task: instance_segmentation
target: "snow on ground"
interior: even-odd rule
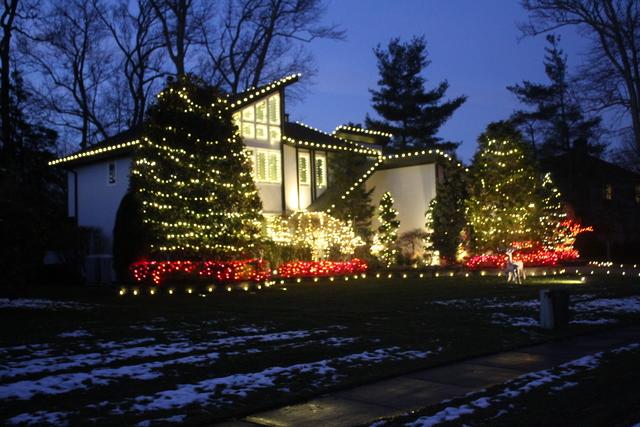
[[[76,338],[87,337],[91,337],[92,335],[91,333],[85,330],[80,329],[74,331],[64,332],[57,335],[58,337],[63,338]]]
[[[530,392],[541,387],[549,385],[551,390],[558,391],[575,386],[578,384],[565,379],[580,372],[591,371],[597,368],[606,352],[599,352],[594,354],[585,356],[562,364],[557,367],[526,374],[504,383],[499,394],[482,396],[487,393],[482,391],[469,395],[470,402],[456,406],[449,406],[431,415],[422,416],[405,424],[405,426],[418,427],[428,427],[443,423],[457,420],[465,415],[473,414],[477,409],[485,409],[508,400]],[[635,343],[609,351],[613,353],[620,353],[640,349],[640,343]]]
[[[349,367],[366,366],[373,363],[379,363],[383,361],[397,361],[424,358],[439,351],[417,351],[413,350],[403,351],[398,347],[390,347],[312,362],[295,364],[284,367],[274,366],[258,372],[235,374],[227,376],[207,379],[193,384],[181,384],[177,388],[166,390],[150,395],[137,397],[132,409],[138,413],[160,410],[172,410],[186,405],[207,403],[219,406],[229,402],[229,397],[244,397],[251,393],[264,388],[271,388],[287,380],[291,380],[302,374],[312,375],[317,378],[310,384],[315,387],[333,382],[342,377],[338,370],[341,364],[349,363]],[[287,389],[281,387],[282,392]]]
[[[65,426],[69,424],[66,420],[70,413],[62,412],[56,412],[38,411],[33,413],[22,413],[7,420],[7,423],[11,425],[19,424],[30,425],[46,425]]]
[[[457,306],[463,309],[470,306],[490,310],[491,323],[505,326],[522,327],[526,328],[539,326],[538,314],[540,303],[538,299],[520,300],[515,301],[503,300],[496,298],[472,298],[468,299],[458,299],[431,301],[432,305]],[[600,325],[617,323],[619,319],[611,318],[612,314],[640,313],[640,297],[636,296],[617,298],[599,298],[593,294],[572,295],[570,309],[575,318],[569,323],[579,325]],[[514,313],[513,310],[521,310],[532,315],[524,316],[520,313]]]
[[[136,345],[131,347],[115,346],[110,342],[105,345],[110,349],[109,353],[99,352],[83,353],[60,356],[37,358],[19,361],[7,361],[0,369],[0,379],[13,378],[26,375],[60,372],[80,368],[87,368],[135,359],[173,356],[194,353],[205,353],[210,354],[226,348],[258,343],[271,343],[303,339],[316,335],[327,334],[327,329],[300,330],[277,332],[266,334],[243,335],[227,337],[205,342],[196,343],[189,340],[185,340],[168,344],[156,344],[144,346]],[[73,389],[78,382],[73,373],[46,377],[52,381],[59,378],[61,383],[68,384],[65,388]],[[30,390],[49,390],[49,382],[45,380],[45,385],[39,380],[37,384],[27,385]],[[6,391],[13,385],[0,385],[0,397],[13,396]],[[82,373],[83,381],[87,379],[86,373]],[[28,396],[28,393],[20,392],[21,396]],[[130,377],[129,373],[122,376]],[[140,342],[133,339],[133,343]],[[101,383],[98,377],[96,382]]]
[[[95,308],[95,305],[75,302],[71,301],[59,301],[43,299],[30,299],[18,298],[16,299],[0,298],[0,309],[4,308],[23,309],[52,310],[63,310],[67,309],[76,310],[89,310]]]

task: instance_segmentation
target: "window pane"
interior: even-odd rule
[[[263,182],[267,180],[267,156],[266,152],[259,151],[257,152],[256,169],[257,181]]]
[[[254,106],[252,105],[242,110],[242,120],[245,121],[249,121],[253,122],[255,118],[254,111]]]
[[[318,187],[322,187],[326,186],[326,162],[325,157],[316,157],[316,183]]]
[[[256,119],[255,117],[256,122],[261,123],[266,123],[267,121],[267,102],[268,101],[264,100],[262,101],[257,103],[256,106]]]
[[[242,127],[242,137],[245,138],[251,139],[255,138],[255,126],[253,123],[249,123],[243,122]]]
[[[309,184],[309,180],[308,167],[309,159],[308,155],[304,154],[299,155],[298,163],[299,167],[298,168],[298,172],[299,180],[300,184],[307,185]]]
[[[265,125],[256,125],[255,127],[256,133],[255,137],[259,140],[266,140],[268,139],[267,130],[267,126]]]
[[[280,182],[279,175],[280,161],[279,163],[280,157],[280,153],[270,153],[268,160],[268,182]]]
[[[269,123],[272,124],[280,124],[280,98],[278,94],[268,97]]]
[[[279,143],[281,139],[281,134],[280,127],[278,126],[270,126],[269,128],[270,142],[273,143]]]

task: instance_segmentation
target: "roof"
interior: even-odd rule
[[[125,155],[133,151],[135,146],[139,144],[139,139],[141,135],[141,128],[136,128],[125,131],[108,138],[97,144],[91,147],[77,151],[69,155],[50,161],[49,164],[51,166],[63,163],[67,165],[76,165],[91,162],[102,159]]]
[[[353,141],[368,144],[385,145],[393,136],[391,133],[346,125],[339,125],[331,134],[335,136]]]
[[[229,96],[229,107],[233,110],[240,108],[256,99],[274,92],[293,83],[298,81],[301,75],[300,73],[287,76],[280,79],[258,87],[256,88],[252,87],[238,94]]]
[[[139,143],[138,139],[141,135],[141,128],[127,130],[104,140],[89,148],[80,150],[68,155],[49,162],[50,166],[59,164],[74,165],[90,162],[116,156],[121,156],[133,151],[134,146]],[[231,95],[228,97],[229,107],[234,110],[241,108],[248,103],[253,101],[257,98],[275,92],[288,85],[298,81],[301,74],[293,74],[256,88],[250,88],[236,95]]]
[[[285,122],[283,128],[283,143],[290,145],[308,148],[316,148],[331,151],[349,151],[372,156],[380,156],[380,150],[369,146],[344,139],[321,131],[317,129],[299,122]]]
[[[544,158],[540,162],[542,168],[553,173],[554,176],[563,176],[568,175],[579,176],[586,180],[638,182],[640,181],[640,174],[594,156],[583,153],[567,153],[561,155]]]

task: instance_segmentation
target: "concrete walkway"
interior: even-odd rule
[[[559,342],[543,344],[477,358],[429,369],[319,397],[305,403],[288,406],[252,415],[241,420],[217,424],[222,427],[289,426],[349,426],[373,422],[380,417],[389,417],[435,404],[443,400],[463,396],[470,392],[505,382],[526,373],[549,368],[589,354],[604,351],[634,342],[640,342],[640,325],[614,329],[589,335],[570,338]]]

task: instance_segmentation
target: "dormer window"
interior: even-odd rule
[[[613,194],[613,188],[611,184],[605,184],[604,189],[604,196],[605,200],[612,200]]]

